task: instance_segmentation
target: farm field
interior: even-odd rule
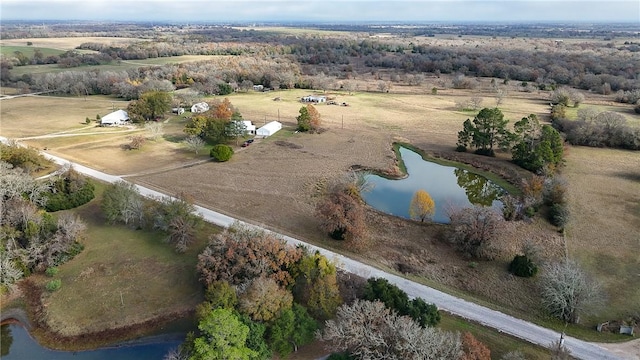
[[[53,55],[59,55],[65,51],[62,50],[43,47],[23,46],[9,46],[1,45],[0,50],[3,56],[12,57],[16,51],[23,53],[26,57],[32,58],[34,54],[36,49],[41,51],[42,55],[45,57]]]
[[[33,43],[32,47],[39,47],[57,49],[66,51],[74,49],[84,43],[91,42],[109,45],[122,46],[136,42],[147,41],[147,40],[138,38],[116,37],[49,37],[45,38],[13,39],[6,39],[0,40],[0,46],[26,46],[26,42],[29,41]]]

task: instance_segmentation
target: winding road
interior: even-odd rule
[[[275,233],[290,244],[295,245],[301,244],[307,247],[312,251],[318,251],[329,259],[333,259],[340,268],[348,272],[365,278],[376,277],[384,278],[399,287],[412,297],[420,297],[431,303],[437,305],[439,309],[463,318],[471,320],[505,333],[538,345],[545,347],[560,339],[561,334],[557,332],[453,296],[426,286],[386,272],[336,253],[304,242],[295,238]],[[601,346],[564,335],[564,345],[570,349],[572,356],[581,359],[625,359],[612,353]],[[107,174],[53,155],[42,152],[45,157],[61,165],[72,165],[75,170],[88,176],[110,183],[124,181],[122,177]],[[272,231],[255,226],[200,206],[196,206],[196,212],[207,221],[226,228],[236,222],[274,233]],[[167,197],[167,195],[140,185],[136,185],[142,195],[152,198]],[[0,141],[7,141],[1,136]]]

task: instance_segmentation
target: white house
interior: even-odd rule
[[[252,122],[247,120],[243,120],[243,122],[245,126],[247,134],[254,135],[256,134],[256,126],[252,124]]]
[[[194,104],[191,108],[191,112],[194,113],[203,113],[209,110],[209,106],[208,103],[204,102]]]
[[[109,126],[122,125],[126,122],[130,120],[127,112],[123,110],[118,110],[101,117],[101,126]]]
[[[322,103],[326,102],[327,98],[324,96],[318,96],[308,95],[304,97],[302,97],[301,101],[303,102]]]
[[[282,124],[280,122],[276,121],[272,121],[259,128],[255,131],[257,136],[266,137],[270,136],[274,134],[282,128]]]

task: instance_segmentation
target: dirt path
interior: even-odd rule
[[[636,339],[622,343],[602,343],[598,344],[621,358],[631,360],[640,360],[640,339]]]

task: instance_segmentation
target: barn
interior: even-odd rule
[[[100,120],[101,126],[111,126],[122,125],[126,122],[130,120],[127,112],[123,110],[118,110],[103,116]]]
[[[266,137],[270,136],[274,134],[281,129],[282,129],[282,125],[280,122],[276,121],[272,121],[259,128],[255,131],[257,136]]]

